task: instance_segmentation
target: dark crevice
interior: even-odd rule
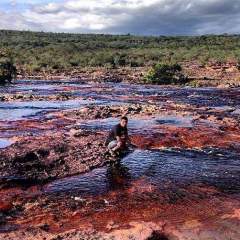
[[[157,231],[153,231],[151,235],[152,236],[150,236],[145,240],[170,240],[164,233]]]

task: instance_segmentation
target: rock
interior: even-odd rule
[[[3,212],[11,210],[13,206],[12,203],[4,199],[1,199],[0,202],[0,211]]]
[[[78,113],[85,114],[89,111],[89,108],[85,107],[86,108],[82,108],[78,111],[80,112]]]

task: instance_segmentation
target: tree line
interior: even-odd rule
[[[89,67],[107,67],[112,68],[125,66],[132,67],[154,66],[158,63],[165,64],[172,63],[180,63],[184,61],[197,61],[202,64],[212,61],[224,62],[230,60],[234,60],[240,62],[240,35],[215,35],[193,36],[134,36],[130,34],[122,35],[84,34],[50,33],[25,31],[0,30],[0,51],[6,49],[12,53],[8,63],[13,63],[17,68],[34,74],[41,71],[50,70],[62,71],[74,68]],[[2,69],[9,67],[2,63]]]
[[[240,62],[240,35],[226,35],[188,36],[178,36],[174,37],[164,36],[133,36],[129,34],[125,35],[82,34],[51,33],[37,32],[0,30],[0,48],[10,48],[13,54],[13,59],[17,66],[30,71],[40,71],[43,69],[67,69],[73,67],[98,67],[96,66],[109,67],[128,66],[132,67],[145,66],[151,66],[159,62],[169,62],[169,59],[178,62],[195,60],[204,64],[210,60],[214,60],[223,62],[229,59],[234,59]]]

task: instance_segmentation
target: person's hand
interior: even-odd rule
[[[119,149],[122,145],[122,142],[120,140],[117,144],[117,146]]]

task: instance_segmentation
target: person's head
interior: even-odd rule
[[[120,121],[120,125],[123,127],[127,127],[128,122],[128,118],[126,116],[122,116],[124,117],[121,117]]]

